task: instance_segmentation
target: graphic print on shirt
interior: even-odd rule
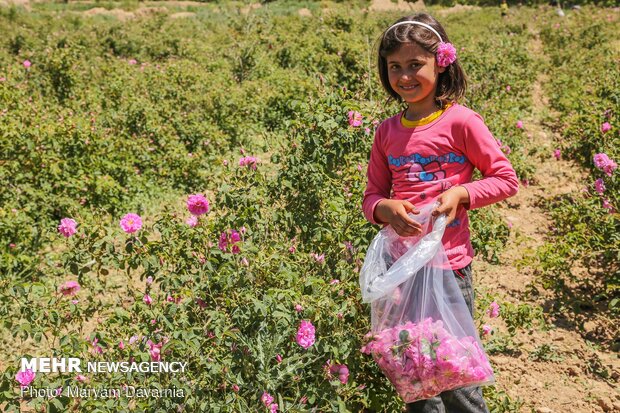
[[[406,179],[411,182],[430,182],[437,181],[438,185],[433,188],[432,192],[443,193],[454,185],[448,179],[446,171],[441,165],[453,163],[463,164],[466,160],[465,155],[460,155],[450,152],[451,153],[440,155],[432,155],[425,157],[418,153],[414,153],[410,155],[395,157],[388,154],[388,164],[395,166],[399,171],[407,167]],[[421,197],[423,201],[426,197],[426,195],[424,192]]]
[[[431,181],[442,180],[446,178],[446,172],[442,169],[438,161],[434,161],[424,165],[415,161],[409,168],[407,175],[407,180],[414,182],[427,182]]]

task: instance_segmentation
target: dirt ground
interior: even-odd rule
[[[542,413],[559,412],[620,412],[620,393],[616,387],[591,371],[593,365],[600,365],[611,372],[612,378],[620,379],[620,365],[617,354],[598,349],[573,327],[562,320],[553,320],[549,331],[532,330],[518,332],[515,342],[521,350],[519,355],[492,355],[491,359],[496,373],[497,386],[514,399],[518,398],[524,403],[521,411]],[[517,269],[514,263],[525,255],[531,253],[542,244],[552,225],[545,211],[538,206],[540,200],[568,193],[578,193],[584,185],[586,174],[578,165],[569,160],[556,160],[553,156],[553,133],[541,124],[542,113],[549,108],[542,86],[546,75],[540,75],[533,89],[534,117],[523,120],[526,132],[531,136],[527,150],[540,160],[537,171],[537,181],[521,188],[516,196],[506,201],[502,213],[505,219],[513,225],[509,242],[501,258],[502,265],[493,265],[477,260],[474,267],[475,283],[490,293],[515,303],[542,304],[544,297],[534,302],[526,293],[527,286],[535,280],[530,268]],[[551,361],[532,361],[532,351],[544,345],[553,348],[558,360]],[[544,52],[540,41],[536,39],[530,46],[532,52],[539,55]],[[604,323],[610,320],[596,320],[592,323]],[[501,320],[497,320],[497,327],[501,329]]]

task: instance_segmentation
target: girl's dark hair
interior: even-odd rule
[[[410,24],[412,25],[400,25],[383,33],[378,47],[378,66],[380,79],[384,88],[391,97],[398,101],[403,100],[392,88],[389,82],[387,62],[387,56],[398,50],[402,44],[414,42],[429,52],[435,54],[440,42],[439,38],[430,30],[420,25]],[[458,59],[448,66],[444,72],[439,74],[436,92],[436,99],[442,106],[451,101],[457,101],[465,96],[467,84],[466,76]],[[415,21],[427,24],[434,28],[440,35],[445,43],[450,41],[444,29],[438,21],[427,13],[419,13],[412,16],[403,17],[393,24],[404,21]]]

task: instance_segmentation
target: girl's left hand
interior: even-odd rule
[[[431,216],[438,216],[446,213],[447,219],[446,225],[449,225],[455,218],[460,204],[469,204],[469,194],[465,188],[461,186],[456,186],[449,189],[440,195],[437,200],[441,205],[434,209]]]

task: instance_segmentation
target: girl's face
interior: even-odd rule
[[[409,104],[414,104],[422,108],[435,106],[435,94],[439,73],[445,72],[445,68],[437,65],[434,54],[430,53],[414,42],[409,43],[405,43],[394,52],[386,57],[387,63],[389,83],[394,91],[399,95]]]

